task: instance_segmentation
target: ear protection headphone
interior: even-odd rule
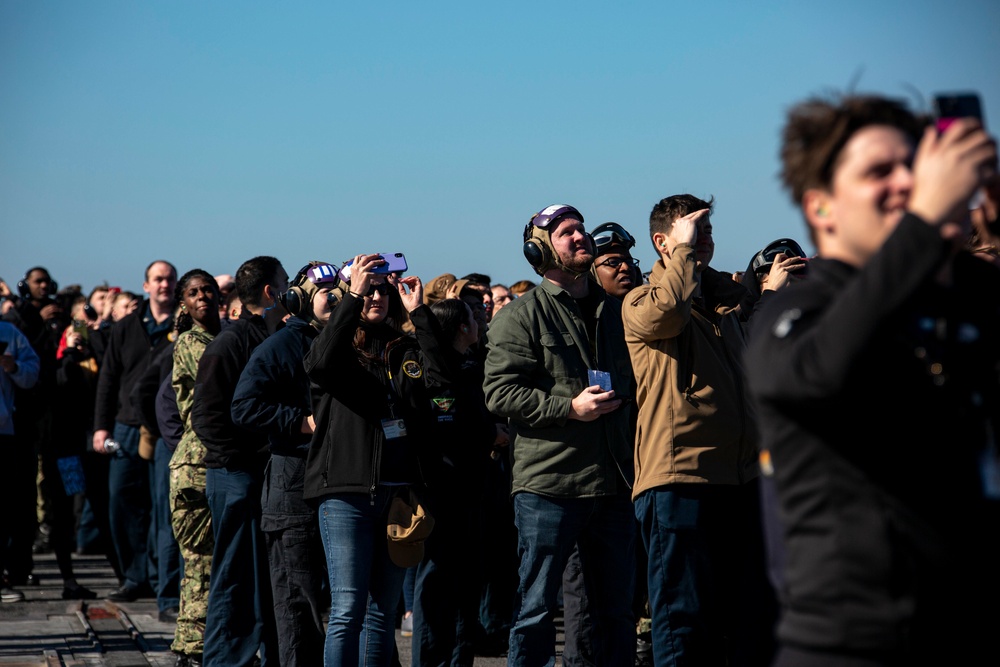
[[[541,234],[546,232],[539,229],[529,222],[524,229],[522,251],[525,258],[532,267],[539,275],[543,275],[546,271],[554,266],[553,254],[546,239],[542,238]]]
[[[58,287],[57,283],[51,278],[51,274],[43,267],[37,266],[31,268],[26,271],[23,278],[17,282],[17,287],[18,293],[20,297],[26,299],[31,297],[30,289],[27,282],[31,274],[36,271],[41,271],[46,273],[50,278],[47,290],[47,296],[53,296],[57,293]]]
[[[294,316],[298,316],[311,311],[311,299],[306,293],[302,286],[307,279],[307,273],[309,269],[321,263],[316,261],[311,261],[300,269],[296,274],[287,290],[279,295],[278,299],[281,304],[290,315]]]
[[[583,217],[578,210],[571,206],[563,204],[550,206],[533,215],[524,229],[522,251],[525,258],[539,276],[543,276],[545,272],[560,265],[551,246],[550,231],[550,227],[562,217],[569,214],[583,222]],[[592,255],[596,253],[596,244],[592,235],[587,234]]]

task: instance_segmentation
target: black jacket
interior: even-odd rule
[[[484,367],[480,355],[471,354],[463,355],[454,349],[451,342],[444,339],[436,318],[429,307],[420,307],[410,314],[425,365],[425,384],[428,392],[427,407],[431,411],[430,436],[427,440],[425,475],[429,489],[443,488],[455,491],[468,499],[470,490],[482,490],[496,433],[495,418],[487,411],[483,389]]]
[[[769,452],[778,502],[787,563],[780,592],[784,609],[777,635],[782,642],[816,650],[895,657],[902,664],[970,664],[1000,625],[1000,567],[994,532],[998,524],[998,501],[985,496],[981,474],[991,420],[994,435],[1000,421],[1000,271],[965,252],[954,258],[954,285],[945,288],[933,280],[950,252],[936,230],[908,214],[880,250],[861,270],[824,258],[811,260],[809,277],[778,292],[755,315],[747,358],[749,386],[761,412],[762,448]]]
[[[149,304],[148,299],[134,312],[118,322],[111,328],[100,370],[95,401],[94,430],[106,429],[112,431],[116,421],[137,428],[142,424],[141,417],[130,399],[131,391],[144,373],[156,352],[170,343],[173,335],[164,335],[152,340],[146,330],[143,320],[146,315]]]
[[[272,453],[305,458],[309,447],[310,436],[301,432],[302,420],[312,413],[310,382],[303,366],[303,358],[319,332],[307,322],[293,316],[288,320],[285,327],[256,348],[242,372],[234,393],[231,410],[233,421],[237,425],[263,433],[268,437]]]
[[[241,374],[254,349],[268,337],[269,331],[264,318],[244,310],[237,322],[222,330],[206,348],[199,362],[194,391],[191,418],[192,427],[207,450],[205,461],[208,468],[227,468],[257,473],[262,473],[268,454],[266,435],[261,432],[236,425],[232,420],[231,407],[234,393]]]
[[[429,414],[426,408],[422,360],[415,340],[394,330],[385,324],[365,327],[368,341],[384,351],[374,369],[362,365],[353,343],[364,301],[348,294],[334,311],[329,321],[304,358],[304,366],[311,380],[322,390],[315,416],[317,423],[308,455],[305,482],[305,498],[320,499],[333,493],[357,493],[374,494],[379,481],[421,483],[423,479],[418,457],[425,441]],[[383,458],[387,443],[382,423],[383,419],[402,419],[406,424],[407,436],[391,442],[395,461],[412,461],[411,469],[396,471],[409,479],[386,479]]]

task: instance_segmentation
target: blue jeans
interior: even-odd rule
[[[324,500],[319,507],[320,532],[327,561],[331,595],[331,604],[324,651],[324,664],[330,667],[362,665],[373,667],[390,666],[395,644],[395,615],[400,599],[405,570],[392,562],[388,553],[386,534],[386,519],[393,488],[378,486],[374,500],[366,494],[337,494]]]
[[[562,576],[574,546],[578,543],[587,595],[592,605],[594,629],[593,644],[595,664],[630,666],[634,664],[636,639],[635,626],[631,607],[635,576],[635,526],[632,504],[626,495],[591,498],[551,498],[521,491],[514,498],[515,523],[518,529],[518,547],[520,558],[518,597],[515,602],[515,620],[511,629],[508,662],[509,667],[553,666],[555,662],[555,631],[554,618]]]
[[[648,583],[655,667],[682,665],[716,666],[769,665],[774,651],[773,628],[777,606],[768,581],[763,546],[757,484],[753,482],[744,485],[674,484],[649,489],[635,499],[635,511],[648,555]]]
[[[211,667],[243,667],[251,665],[259,648],[262,667],[279,662],[278,649],[265,537],[260,526],[263,471],[258,474],[222,468],[208,468],[206,472],[206,493],[212,517],[212,527],[215,538],[204,639],[204,664]]]
[[[109,466],[109,514],[112,539],[126,585],[138,587],[149,585],[147,542],[150,525],[151,500],[149,463],[138,455],[140,428],[116,422],[112,436],[120,445],[119,451],[114,454]]]
[[[158,439],[152,464],[152,515],[150,531],[156,556],[155,560],[157,569],[157,606],[160,611],[179,607],[181,563],[180,551],[172,530],[169,500],[169,463],[172,453],[163,440]]]

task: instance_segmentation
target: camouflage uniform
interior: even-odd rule
[[[172,526],[184,561],[183,574],[180,589],[180,604],[172,650],[189,656],[202,654],[209,593],[209,581],[214,543],[210,513],[206,493],[206,467],[204,461],[206,450],[191,427],[190,417],[198,362],[208,343],[215,337],[195,323],[192,329],[181,334],[175,344],[172,383],[177,396],[179,415],[184,424],[184,433],[170,461],[170,501]]]

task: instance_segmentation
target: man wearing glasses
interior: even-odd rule
[[[602,665],[633,665],[635,653],[635,632],[630,600],[634,582],[634,523],[629,490],[632,483],[631,401],[633,381],[621,320],[621,304],[589,277],[595,254],[594,240],[586,233],[580,211],[569,205],[551,205],[533,216],[525,228],[523,253],[542,281],[536,288],[505,306],[506,315],[495,319],[489,330],[484,388],[490,412],[510,420],[513,500],[520,558],[519,581],[507,664],[514,666],[555,663],[555,611],[563,572],[573,547],[578,544],[588,597],[593,604],[594,663]]]

